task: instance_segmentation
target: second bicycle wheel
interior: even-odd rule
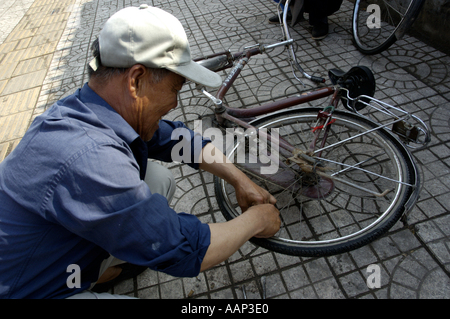
[[[379,53],[387,49],[409,29],[418,15],[424,3],[424,0],[356,0],[353,13],[352,22],[352,31],[353,41],[359,51],[365,54],[371,55]]]
[[[367,244],[377,238],[391,228],[405,211],[405,205],[414,190],[415,180],[415,167],[409,153],[396,138],[382,129],[376,129],[376,124],[355,114],[335,111],[333,115],[335,122],[331,125],[329,134],[320,156],[317,152],[308,158],[316,161],[307,168],[301,169],[298,161],[288,159],[291,155],[280,149],[278,171],[261,174],[261,167],[270,165],[269,160],[261,158],[261,154],[267,154],[274,159],[278,156],[273,146],[268,142],[268,149],[261,151],[262,146],[246,140],[236,143],[234,149],[227,155],[232,159],[240,150],[246,153],[234,162],[257,184],[266,189],[275,196],[282,221],[282,227],[276,235],[268,239],[253,238],[252,242],[267,249],[290,255],[305,256],[327,256],[349,251]],[[280,138],[295,146],[297,150],[308,150],[311,144],[313,134],[311,129],[316,123],[318,108],[307,108],[274,114],[256,121],[253,125],[259,129],[265,128],[270,132],[278,132]],[[220,178],[215,177],[215,187],[216,197],[221,210],[227,220],[233,219],[242,213],[237,203],[233,187]]]

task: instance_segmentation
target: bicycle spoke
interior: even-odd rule
[[[337,162],[329,159],[321,158],[317,158],[323,161],[341,165],[342,166],[349,168],[353,168],[356,170],[358,170],[365,173],[374,175],[374,176],[385,179],[389,181],[413,187],[413,185],[397,180],[387,177],[365,169],[356,167],[355,165],[350,165],[343,163]],[[332,176],[334,175],[329,175]]]
[[[349,165],[345,168],[339,171],[332,174],[331,175],[331,176],[335,176],[336,175],[341,174],[352,169],[356,169],[357,167],[372,160],[377,158],[379,156],[383,154],[384,153],[379,153],[369,158],[359,162],[353,165]],[[325,160],[326,159],[318,158],[321,160]]]

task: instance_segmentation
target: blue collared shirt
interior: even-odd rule
[[[193,215],[176,212],[170,208],[166,199],[158,194],[152,194],[142,178],[145,174],[147,157],[171,162],[171,150],[178,140],[171,140],[173,129],[185,127],[181,122],[160,121],[160,127],[151,140],[145,143],[128,123],[86,84],[82,89],[58,102],[35,120],[16,148],[0,165],[0,298],[63,298],[87,289],[97,279],[100,263],[110,255],[133,264],[141,265],[176,276],[191,277],[199,273],[201,263],[210,243],[210,228]],[[73,270],[67,268],[74,263],[81,268],[81,288],[68,288],[67,281]],[[195,143],[201,143],[200,150],[208,141],[191,131],[192,151]],[[193,159],[189,165],[198,168]],[[197,158],[199,154],[192,153],[192,159]]]

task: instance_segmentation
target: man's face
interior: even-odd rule
[[[178,94],[185,82],[185,78],[177,74],[171,72],[166,76],[157,84],[151,83],[150,78],[146,77],[141,86],[136,111],[137,132],[144,141],[149,141],[159,127],[159,123],[160,119],[177,106],[178,100]]]

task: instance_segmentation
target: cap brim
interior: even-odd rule
[[[186,78],[186,79],[201,85],[212,88],[219,88],[222,84],[222,80],[220,75],[202,66],[196,62],[191,60],[190,63],[181,65],[173,66],[166,66],[165,68]]]

